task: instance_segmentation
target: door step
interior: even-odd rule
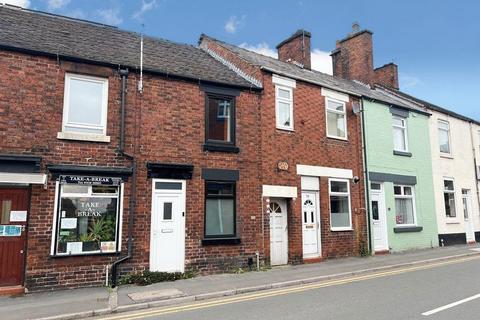
[[[304,264],[318,263],[323,261],[323,258],[321,257],[316,257],[312,258],[304,258],[303,260]]]
[[[20,295],[25,293],[25,289],[24,287],[19,285],[20,286],[0,286],[0,296],[5,296]]]
[[[388,250],[379,250],[374,252],[376,256],[377,255],[386,255],[390,254],[390,251]]]

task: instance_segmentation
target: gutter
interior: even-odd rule
[[[127,255],[113,262],[111,266],[111,285],[113,289],[117,286],[118,278],[118,273],[117,271],[118,265],[131,258],[133,250],[133,233],[134,213],[136,201],[136,177],[137,161],[133,155],[125,152],[125,116],[126,110],[125,106],[126,100],[126,89],[128,73],[129,73],[128,69],[119,70],[121,77],[121,105],[120,126],[119,154],[132,161],[132,168],[131,185],[129,201],[128,231],[127,250]]]

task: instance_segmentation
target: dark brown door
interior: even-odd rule
[[[23,284],[25,255],[27,212],[29,205],[28,196],[29,198],[29,189],[4,189],[0,188],[0,286],[8,286],[19,285]]]

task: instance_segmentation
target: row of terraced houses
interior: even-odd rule
[[[332,53],[333,76],[311,70],[310,33],[300,29],[278,45],[278,60],[221,41],[202,34],[197,47],[141,35],[99,24],[0,4],[0,290],[48,290],[116,283],[119,275],[143,271],[211,273],[241,268],[317,262],[333,257],[385,253],[480,241],[480,222],[477,161],[480,156],[480,122],[400,91],[396,64],[373,68],[372,32],[354,25],[351,33],[338,41]]]

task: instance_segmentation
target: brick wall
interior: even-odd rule
[[[262,248],[261,231],[258,225],[260,210],[260,200],[256,201],[261,191],[259,179],[259,99],[256,93],[242,92],[236,101],[237,123],[237,146],[241,149],[239,154],[211,153],[203,151],[205,98],[198,84],[146,75],[144,79],[144,92],[141,96],[136,89],[136,73],[130,73],[128,80],[126,131],[126,151],[135,154],[138,160],[137,201],[135,217],[133,258],[121,266],[121,272],[149,269],[149,255],[151,200],[151,179],[147,178],[146,165],[147,161],[191,164],[195,166],[193,178],[187,182],[186,243],[186,268],[200,272],[214,272],[244,265],[249,257]],[[132,163],[118,153],[120,97],[121,79],[116,70],[103,67],[60,61],[43,57],[0,51],[0,153],[23,154],[34,154],[42,157],[42,169],[44,173],[46,164],[64,164],[121,167],[130,167]],[[31,290],[43,290],[100,285],[105,282],[105,268],[119,257],[114,255],[52,258],[50,254],[55,199],[55,182],[49,177],[47,188],[32,186],[29,216],[26,267],[26,287]],[[57,139],[57,133],[61,130],[65,71],[108,77],[109,85],[107,133],[111,138],[111,143],[78,142]],[[240,179],[237,184],[237,228],[242,240],[241,244],[203,246],[200,241],[203,237],[204,197],[204,182],[200,176],[201,168],[226,168],[240,170]],[[122,256],[126,253],[128,211],[130,180],[125,183],[123,222]]]
[[[277,46],[278,52],[278,59],[282,61],[289,62],[296,62],[302,64],[305,69],[311,69],[311,51],[310,41],[311,35],[308,31],[300,30],[287,39]]]
[[[398,68],[397,64],[392,63],[388,63],[390,64],[385,64],[384,66],[376,68],[374,71],[375,81],[376,84],[379,84],[390,88],[399,89]]]
[[[301,261],[302,254],[302,223],[301,178],[296,172],[296,164],[352,169],[354,176],[363,177],[363,170],[361,149],[360,118],[352,113],[352,100],[347,105],[348,142],[326,137],[326,127],[325,97],[321,95],[320,87],[303,82],[297,81],[296,87],[293,91],[294,109],[294,132],[276,129],[275,120],[275,90],[270,74],[264,73],[264,93],[262,101],[262,171],[262,183],[268,185],[277,185],[296,186],[298,191],[297,199],[289,201],[290,208],[289,215],[289,258],[291,262]],[[357,184],[351,183],[351,202],[353,231],[330,232],[330,220],[328,178],[320,176],[320,215],[322,250],[322,257],[333,257],[359,254],[361,241],[366,241],[366,232],[364,194],[363,181]],[[277,171],[277,165],[278,161],[286,161],[289,165],[289,171]],[[269,234],[265,236],[267,248],[269,244]],[[266,233],[270,232],[267,226]]]

